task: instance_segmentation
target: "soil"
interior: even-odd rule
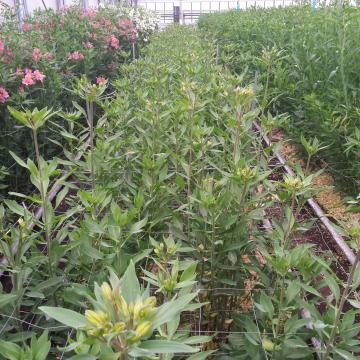
[[[344,199],[344,195],[337,190],[334,178],[326,168],[326,164],[322,164],[322,168],[326,170],[315,178],[314,185],[323,190],[314,196],[316,200],[322,208],[326,215],[337,223],[343,223],[350,227],[355,223],[360,223],[360,213],[351,213],[347,211],[349,207]],[[287,161],[300,164],[305,168],[305,160],[300,155],[302,151],[299,146],[291,142],[288,141],[283,143],[281,150],[282,154]],[[280,129],[276,129],[271,133],[269,137],[272,142],[284,141],[285,137],[284,132]],[[321,169],[320,167],[315,165],[309,170],[313,173]]]

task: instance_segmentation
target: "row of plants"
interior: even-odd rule
[[[200,17],[199,27],[216,38],[219,47],[220,61],[233,71],[239,74],[246,73],[248,79],[254,79],[255,73],[259,72],[258,83],[259,99],[264,109],[274,113],[289,113],[290,120],[285,127],[286,132],[300,143],[300,136],[316,138],[325,146],[320,155],[329,169],[337,178],[340,185],[350,194],[359,194],[359,179],[360,129],[358,124],[359,108],[359,81],[358,66],[360,62],[360,54],[357,42],[360,26],[359,8],[350,6],[326,6],[315,9],[308,5],[276,9],[253,9],[239,12],[233,11]]]
[[[36,191],[32,194],[11,193],[20,200],[5,199],[0,208],[1,228],[0,358],[13,360],[26,359],[183,359],[199,360],[214,357],[221,359],[312,359],[315,351],[309,341],[314,335],[322,343],[318,351],[324,359],[354,359],[359,351],[358,328],[355,318],[360,307],[353,294],[360,281],[360,269],[354,265],[347,283],[338,278],[326,261],[312,253],[309,245],[292,246],[292,241],[312,227],[312,220],[298,223],[296,219],[307,198],[315,192],[312,186],[313,175],[307,177],[298,168],[296,176],[274,181],[268,163],[271,159],[271,149],[260,151],[262,145],[251,124],[261,111],[253,106],[256,94],[241,79],[217,65],[213,43],[205,43],[199,33],[190,28],[176,26],[155,35],[138,60],[119,69],[120,76],[109,83],[96,84],[83,76],[75,80],[71,92],[77,96],[72,109],[60,112],[66,124],[58,127],[58,134],[63,137],[61,158],[46,158],[42,150],[40,135],[47,123],[58,118],[58,110],[9,108],[10,115],[32,135],[35,158],[23,159],[15,153],[10,154],[28,174]],[[267,230],[263,226],[264,213],[276,206],[280,209]],[[359,246],[360,235],[357,227],[351,233],[355,247]],[[263,131],[268,132],[281,118],[274,117]],[[301,308],[309,310],[310,320],[300,318]],[[40,207],[44,210],[37,218],[29,209]],[[49,196],[59,184],[61,188],[52,202]]]
[[[24,157],[30,156],[32,149],[27,132],[23,126],[16,125],[6,109],[8,105],[14,106],[49,107],[60,108],[64,111],[71,109],[75,95],[68,91],[73,87],[73,78],[82,74],[90,80],[99,84],[104,83],[117,76],[119,63],[127,62],[132,59],[140,47],[146,43],[150,35],[157,27],[157,19],[155,14],[140,7],[134,8],[125,5],[101,7],[97,9],[84,9],[80,6],[72,6],[56,12],[52,10],[37,12],[25,19],[20,28],[16,15],[10,10],[3,10],[0,34],[0,110],[1,114],[0,161],[0,187],[10,186],[13,191],[26,188],[28,184],[22,175],[22,171],[14,163],[8,152],[9,150],[16,151]],[[62,149],[49,139],[59,141],[56,137],[56,125],[48,122],[41,135],[43,151],[51,157]],[[63,125],[63,121],[58,117],[55,123]]]

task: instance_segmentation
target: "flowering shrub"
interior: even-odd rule
[[[8,133],[14,132],[14,124],[7,114],[6,105],[16,106],[31,103],[31,107],[40,107],[51,106],[55,108],[70,108],[72,99],[67,90],[71,87],[74,78],[84,74],[91,82],[104,83],[105,79],[111,79],[116,75],[118,65],[132,58],[131,54],[134,44],[138,47],[147,41],[148,37],[157,27],[157,19],[152,13],[142,9],[134,9],[124,6],[101,7],[97,10],[91,9],[85,10],[73,5],[58,12],[52,10],[35,12],[33,16],[27,18],[19,30],[15,16],[11,13],[5,13],[3,26],[0,30],[0,111],[4,120],[1,128]],[[20,144],[25,144],[20,132],[16,137],[1,137],[0,146],[6,149],[19,149]],[[2,162],[11,167],[13,161],[9,160],[7,150]],[[22,153],[27,156],[27,151],[22,145]]]

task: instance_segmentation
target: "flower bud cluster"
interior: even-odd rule
[[[93,336],[112,343],[116,350],[125,352],[130,345],[134,344],[151,335],[153,328],[153,323],[156,312],[156,297],[149,297],[145,299],[139,298],[134,302],[128,303],[122,295],[119,289],[112,289],[108,283],[104,282],[100,287],[102,301],[101,310],[86,310],[85,316],[89,323],[89,325],[86,329],[88,336]]]

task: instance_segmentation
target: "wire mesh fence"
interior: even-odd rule
[[[262,8],[283,7],[299,5],[304,5],[304,2],[299,0],[194,0],[104,0],[9,0],[0,0],[0,8],[12,8],[16,9],[19,21],[31,14],[35,9],[53,9],[58,10],[75,4],[79,4],[85,8],[95,8],[102,5],[106,5],[127,4],[133,6],[140,6],[157,13],[161,27],[174,23],[191,24],[195,24],[201,15],[224,11],[235,10],[241,11],[251,8]],[[315,8],[321,5],[331,4],[331,0],[311,0],[308,4]],[[357,5],[356,1],[350,1],[350,4]]]

